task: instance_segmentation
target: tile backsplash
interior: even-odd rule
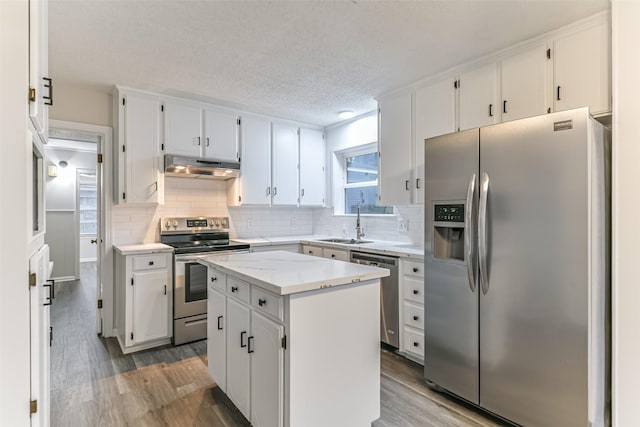
[[[245,238],[319,234],[337,236],[355,237],[355,216],[333,216],[333,208],[261,207],[227,207],[227,188],[226,181],[165,177],[165,204],[160,206],[113,206],[112,214],[113,243],[120,245],[159,242],[159,222],[161,217],[188,216],[228,216],[230,220],[230,233],[232,237]],[[388,217],[362,217],[362,224],[369,239],[398,241],[421,245],[423,232],[423,206],[396,206],[396,216]],[[407,225],[407,230],[402,230],[401,221]]]

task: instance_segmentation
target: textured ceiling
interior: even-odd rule
[[[483,0],[413,1],[283,1],[49,0],[49,63],[51,77],[59,81],[93,86],[107,93],[116,84],[199,98],[281,117],[319,125],[338,122],[337,112],[348,108],[359,114],[375,109],[374,97],[455,65],[497,50],[608,8],[608,0],[535,1],[530,0],[489,1]]]

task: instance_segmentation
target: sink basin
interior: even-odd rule
[[[333,243],[350,244],[357,244],[372,243],[372,241],[362,240],[351,239],[337,238],[330,238],[328,239],[319,239],[318,241]]]

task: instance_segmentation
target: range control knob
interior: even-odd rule
[[[215,223],[216,227],[220,227],[220,221],[216,220]]]
[[[169,229],[171,225],[170,221],[167,221],[166,224],[166,228]]]
[[[209,227],[213,227],[214,226],[214,222],[215,221],[211,220],[208,222],[209,226]]]
[[[174,228],[177,228],[178,226],[178,221],[176,220],[174,220],[173,225]]]

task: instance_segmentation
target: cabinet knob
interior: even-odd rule
[[[237,292],[238,288],[239,287],[232,286],[231,290],[233,293]]]
[[[264,299],[259,299],[258,302],[259,306],[264,306],[266,304],[266,300]]]
[[[149,261],[149,265],[151,266],[154,265],[154,261]]]
[[[414,347],[418,347],[419,345],[419,343],[417,342],[413,342]]]
[[[414,295],[418,295],[419,293],[420,292],[416,289],[414,289],[413,292]]]
[[[411,270],[415,273],[419,272],[418,271],[418,268],[415,267]]]
[[[217,281],[217,277],[211,277],[211,282],[213,282]]]
[[[414,314],[413,319],[414,321],[418,321],[419,320],[419,316],[415,316]]]
[[[331,258],[335,258],[335,254],[331,254]]]

